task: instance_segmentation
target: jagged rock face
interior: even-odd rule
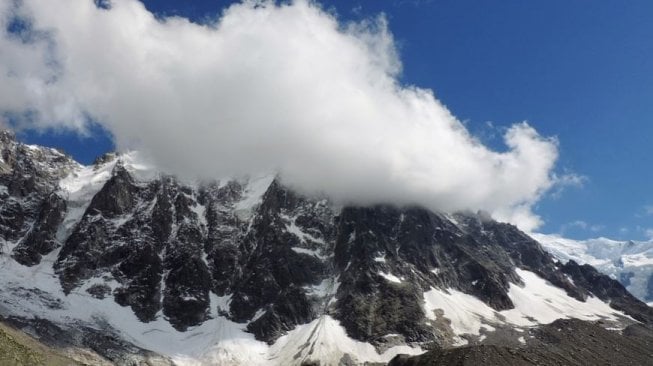
[[[66,202],[56,194],[58,181],[80,165],[67,156],[53,149],[37,147],[18,143],[13,135],[6,131],[0,131],[0,237],[5,243],[21,241],[14,254],[16,259],[26,265],[32,265],[38,262],[40,255],[48,252],[60,245],[55,236],[60,223],[62,213],[66,211]],[[5,250],[3,242],[0,251]]]
[[[341,214],[335,252],[335,262],[341,272],[336,317],[342,321],[346,329],[358,339],[379,343],[385,334],[400,333],[410,342],[433,341],[435,332],[423,322],[422,293],[431,286],[457,288],[476,295],[498,310],[510,308],[512,304],[506,293],[509,279],[517,280],[508,258],[502,250],[503,257],[496,261],[487,260],[485,256],[491,249],[480,244],[443,216],[419,208],[402,210],[389,207],[345,208]],[[401,278],[408,285],[399,285],[387,280],[381,273],[390,273]]]
[[[259,310],[263,314],[249,324],[248,329],[265,341],[273,341],[296,325],[311,322],[319,313],[314,307],[306,288],[312,285],[318,285],[333,273],[328,260],[321,259],[320,255],[328,255],[333,236],[333,213],[325,201],[313,202],[297,196],[282,187],[276,182],[272,182],[264,196],[255,218],[242,240],[240,262],[242,266],[242,275],[234,279],[231,314],[237,321],[245,321],[253,318]]]
[[[111,298],[119,305],[130,308],[142,323],[164,320],[180,331],[190,331],[218,314],[243,325],[256,339],[272,344],[297,327],[327,316],[337,320],[349,337],[385,349],[397,344],[430,346],[451,344],[445,340],[451,329],[440,317],[435,322],[425,305],[425,293],[430,290],[455,291],[472,296],[498,313],[516,307],[510,290],[524,283],[516,269],[529,271],[582,302],[592,295],[643,322],[653,322],[653,312],[616,282],[588,267],[558,263],[537,242],[511,225],[499,223],[482,214],[439,214],[419,207],[401,208],[387,206],[335,208],[328,200],[301,196],[271,177],[239,181],[190,183],[162,174],[144,177],[122,158],[111,154],[90,167],[82,167],[52,150],[26,147],[6,135],[0,135],[2,156],[0,183],[0,231],[11,256],[24,266],[42,265],[45,257],[50,259],[62,291],[100,299]]]
[[[22,240],[18,244],[13,252],[13,257],[20,263],[28,266],[36,264],[40,262],[42,256],[49,253],[61,245],[56,237],[59,226],[62,223],[66,209],[66,201],[56,193],[51,193],[44,198],[38,210],[37,216],[32,227]]]

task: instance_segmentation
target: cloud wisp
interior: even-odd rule
[[[307,193],[323,193],[342,203],[369,204],[373,203],[418,204],[443,211],[486,209],[499,219],[516,223],[528,231],[541,223],[530,208],[559,180],[553,172],[558,153],[556,139],[544,138],[526,123],[514,124],[504,135],[507,151],[493,151],[474,138],[430,90],[401,84],[398,79],[402,66],[392,36],[383,17],[345,24],[313,2],[299,0],[289,4],[249,1],[229,7],[210,24],[197,24],[180,17],[157,18],[136,0],[112,0],[109,6],[97,7],[92,0],[47,1],[25,0],[18,2],[4,1],[0,6],[0,113],[17,128],[70,128],[82,131],[91,118],[111,132],[119,148],[137,148],[146,151],[163,167],[175,173],[205,177],[236,176],[277,172],[285,183]]]

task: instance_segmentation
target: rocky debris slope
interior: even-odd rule
[[[85,365],[85,363],[81,363],[67,357],[57,350],[46,346],[42,343],[18,330],[1,323],[0,324],[0,365],[9,366],[78,366]]]
[[[11,317],[2,320],[6,325],[0,324],[0,330],[4,329],[12,334],[13,338],[19,342],[18,354],[23,360],[16,365],[71,366],[81,365],[104,366],[119,365],[134,366],[170,366],[174,365],[170,359],[156,354],[150,351],[141,349],[120,338],[117,333],[108,328],[97,329],[83,326],[69,327],[63,327],[45,319],[24,319]],[[27,359],[20,354],[29,354]],[[2,360],[0,356],[0,365],[5,365]],[[18,331],[23,328],[23,332]]]
[[[0,313],[27,327],[41,319],[65,332],[100,333],[116,339],[107,358],[121,361],[119,354],[137,354],[147,349],[167,356],[177,364],[299,364],[318,360],[323,364],[386,362],[398,353],[418,354],[429,348],[481,343],[494,339],[517,343],[521,332],[561,318],[577,318],[622,327],[637,321],[648,324],[653,321],[653,310],[629,294],[620,283],[587,267],[557,262],[540,244],[510,224],[499,223],[482,213],[443,214],[416,207],[337,207],[326,199],[301,196],[272,176],[220,181],[188,182],[156,171],[136,153],[104,156],[91,166],[82,166],[54,150],[20,144],[8,133],[1,134],[2,169],[0,176],[0,233],[3,241],[0,259]]]
[[[434,350],[422,355],[412,357],[404,355],[396,356],[388,366],[471,366],[475,365],[520,366],[538,365],[565,366],[606,365],[649,365],[653,363],[653,329],[640,325],[631,325],[621,332],[606,329],[599,324],[573,319],[569,320],[558,320],[550,324],[529,331],[527,345],[520,347],[509,347],[498,345],[476,345],[444,350]]]

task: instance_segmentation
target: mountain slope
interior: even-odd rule
[[[573,366],[596,365],[649,365],[653,356],[653,339],[651,331],[639,325],[634,325],[627,328],[621,334],[613,330],[607,330],[599,325],[575,320],[558,320],[540,328],[530,331],[526,345],[522,347],[512,347],[493,345],[470,346],[446,350],[435,350],[416,357],[398,356],[390,362],[388,366],[462,366],[485,365],[518,366],[540,365]]]
[[[27,335],[0,322],[0,364],[8,366],[71,366],[85,365],[84,363],[78,362],[64,355],[59,351],[46,346]]]
[[[524,333],[559,318],[578,318],[587,321],[601,321],[608,327],[622,328],[636,322],[653,323],[653,310],[632,296],[622,285],[590,267],[558,263],[540,244],[511,225],[499,223],[481,213],[443,214],[416,207],[336,207],[326,199],[300,196],[273,176],[223,181],[187,182],[155,170],[136,153],[104,156],[91,166],[82,166],[52,149],[24,146],[7,133],[1,133],[0,230],[3,239],[0,260],[0,313],[15,322],[59,337],[43,337],[52,344],[94,349],[116,364],[128,364],[137,360],[184,365],[237,364],[252,365],[287,365],[317,362],[330,365],[386,362],[399,353],[419,354],[430,348],[492,342],[519,345]]]

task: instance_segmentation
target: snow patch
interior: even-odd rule
[[[102,188],[112,175],[112,171],[118,160],[114,160],[99,166],[80,166],[75,169],[66,177],[59,181],[59,188],[61,196],[67,201],[67,210],[62,223],[57,234],[57,239],[62,242],[71,234],[75,226],[81,219],[92,199]]]
[[[334,296],[337,290],[340,285],[340,283],[337,278],[329,278],[324,280],[317,285],[306,286],[302,287],[307,291],[307,295],[322,298],[330,296]]]
[[[324,260],[328,258],[327,256],[320,255],[318,250],[313,250],[304,248],[296,247],[292,247],[291,249],[295,252],[301,254],[310,255],[308,256],[313,256],[319,259]]]
[[[143,182],[151,181],[159,176],[159,172],[151,161],[142,152],[136,151],[130,151],[119,155],[118,159],[124,167],[136,181]]]
[[[265,309],[259,309],[254,315],[250,321],[251,322],[253,322],[257,320],[267,312]]]
[[[382,272],[377,273],[388,281],[395,283],[400,283],[402,282],[400,278],[397,277],[390,273]]]
[[[206,207],[195,201],[194,205],[190,206],[191,211],[193,212],[197,215],[200,225],[204,227],[204,228],[208,228],[208,224],[206,218]]]
[[[216,308],[217,313],[223,312],[227,312],[228,313],[230,308],[229,305],[230,304],[232,295],[218,296],[212,293],[210,293],[211,299],[211,306]]]
[[[314,236],[304,231],[298,226],[297,226],[295,222],[296,218],[291,217],[282,214],[281,217],[285,220],[289,222],[286,225],[286,230],[290,233],[294,235],[299,238],[302,243],[312,242],[324,245],[326,244],[323,239]]]
[[[261,202],[263,196],[272,183],[275,177],[274,175],[266,175],[264,176],[249,179],[243,190],[241,198],[234,206],[235,212],[240,219],[245,220],[251,216],[254,210]]]

